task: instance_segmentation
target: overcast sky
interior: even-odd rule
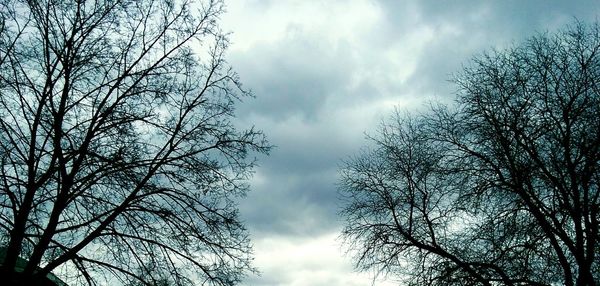
[[[396,107],[410,111],[421,108],[425,102],[433,100],[452,100],[454,87],[447,80],[475,55],[492,48],[500,49],[520,42],[538,32],[555,31],[577,19],[591,23],[600,17],[600,0],[580,1],[456,1],[296,0],[226,0],[228,12],[222,17],[222,28],[232,32],[228,60],[239,74],[245,86],[253,91],[257,98],[239,104],[237,113],[240,121],[264,130],[272,144],[277,146],[269,157],[262,157],[252,182],[252,191],[240,204],[241,214],[252,236],[256,256],[255,265],[263,274],[249,277],[243,285],[281,285],[306,286],[329,285],[370,285],[373,273],[354,273],[351,260],[337,239],[342,221],[337,217],[336,184],[340,162],[367,144],[365,133],[373,133],[380,121]],[[394,285],[389,281],[377,280],[375,285]]]

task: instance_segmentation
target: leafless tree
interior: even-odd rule
[[[172,283],[176,285],[233,285],[250,270],[251,250],[246,232],[239,220],[235,200],[247,191],[247,180],[251,174],[255,154],[268,152],[269,147],[260,131],[235,129],[231,121],[235,102],[249,95],[223,58],[228,42],[217,21],[224,8],[222,1],[153,0],[141,1],[119,0],[2,0],[0,6],[0,243],[3,248],[2,281],[14,285],[33,285],[52,272],[68,284],[104,285]]]
[[[378,135],[373,137],[373,147],[345,162],[339,187],[344,206],[341,212],[346,221],[342,236],[355,256],[358,269],[374,269],[398,279],[409,285],[596,285],[600,284],[600,53],[600,27],[598,23],[590,25],[578,22],[555,34],[541,34],[514,48],[482,54],[456,76],[458,99],[454,105],[434,105],[428,112],[412,115],[397,113],[390,120],[383,123]]]

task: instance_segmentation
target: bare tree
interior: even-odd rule
[[[410,285],[594,285],[600,284],[600,34],[600,25],[576,23],[555,34],[541,34],[516,47],[479,56],[457,76],[458,98],[455,105],[434,105],[429,112],[416,115],[394,114],[391,121],[384,122],[377,136],[373,137],[374,147],[347,161],[342,169],[342,177],[339,188],[344,204],[341,213],[347,221],[342,236],[355,255],[358,269],[374,269],[393,276]]]
[[[69,284],[103,285],[172,283],[176,284],[233,285],[250,270],[251,250],[246,232],[238,217],[235,199],[245,193],[254,162],[252,154],[265,153],[270,149],[261,132],[254,130],[236,130],[231,122],[236,100],[249,96],[223,58],[228,42],[216,23],[224,8],[222,1],[156,0],[152,1],[106,0],[55,0],[37,1],[5,0],[0,2],[0,243],[4,248],[1,271],[4,282],[14,285],[33,285],[52,272]]]

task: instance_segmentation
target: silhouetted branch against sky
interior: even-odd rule
[[[211,285],[233,285],[251,270],[251,249],[246,231],[240,220],[234,199],[246,192],[256,153],[266,153],[269,147],[260,131],[235,129],[231,121],[236,101],[249,95],[223,57],[228,43],[217,22],[223,11],[223,1],[157,1],[2,1],[2,32],[0,42],[0,159],[2,163],[0,198],[0,234],[5,253],[2,270],[7,280],[13,283],[31,283],[53,271],[68,284],[154,283],[155,279],[167,277],[175,285],[204,283]],[[19,256],[28,262],[18,266]],[[14,272],[15,266],[23,268],[21,273]]]
[[[574,22],[558,32],[539,34],[514,47],[487,52],[477,56],[454,77],[458,90],[456,103],[435,105],[430,110],[411,114],[396,113],[381,125],[378,134],[371,138],[374,146],[346,162],[343,167],[339,189],[345,203],[341,215],[347,220],[341,235],[356,254],[355,261],[359,269],[373,269],[398,276],[408,285],[595,285],[600,282],[600,120],[600,84],[600,25]]]

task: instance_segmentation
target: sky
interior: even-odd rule
[[[252,191],[240,203],[241,216],[251,235],[255,252],[255,265],[262,274],[249,276],[241,285],[319,286],[324,285],[397,285],[392,277],[377,277],[373,272],[359,273],[354,271],[351,254],[347,254],[338,236],[344,221],[336,214],[340,208],[336,191],[339,168],[344,160],[369,144],[365,134],[375,135],[379,123],[396,108],[410,112],[423,108],[429,101],[452,101],[455,88],[449,79],[476,55],[494,48],[501,49],[516,45],[539,32],[554,32],[577,20],[591,22],[600,20],[600,0],[580,1],[546,1],[508,0],[504,1],[334,0],[226,0],[227,12],[221,17],[223,30],[231,32],[228,61],[238,73],[245,87],[253,92],[256,98],[245,100],[237,106],[237,119],[241,124],[252,125],[264,131],[275,148],[268,157],[259,157],[259,166],[250,182]]]

